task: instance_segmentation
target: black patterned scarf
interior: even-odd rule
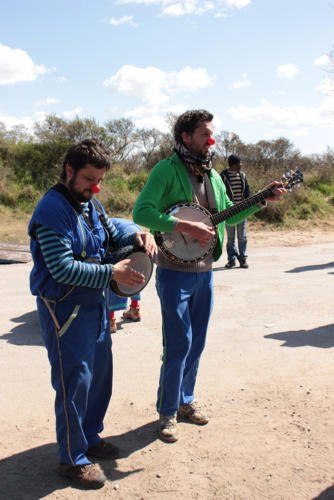
[[[174,150],[184,164],[190,168],[194,175],[198,176],[202,176],[207,173],[212,169],[212,158],[214,153],[209,151],[206,158],[196,156],[188,151],[184,145],[176,143]]]

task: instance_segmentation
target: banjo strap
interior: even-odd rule
[[[108,253],[112,252],[113,251],[117,249],[112,244],[113,239],[112,234],[109,227],[108,228],[108,223],[104,214],[99,204],[95,198],[93,196],[92,200],[92,204],[93,203],[99,215],[100,221],[108,237]]]
[[[213,215],[218,212],[216,200],[215,201],[213,189],[208,175],[207,172],[204,176],[204,183],[205,185],[208,202],[208,207],[211,214]]]
[[[193,197],[193,201],[197,204],[209,210],[212,216],[218,212],[216,201],[214,195],[213,189],[211,183],[208,173],[200,176],[199,175],[195,176],[192,171],[190,171],[189,167],[186,167],[190,182],[192,186]]]

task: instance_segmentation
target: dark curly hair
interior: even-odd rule
[[[182,132],[186,132],[187,134],[191,135],[198,126],[199,122],[212,122],[214,115],[203,109],[199,110],[193,110],[187,111],[178,117],[175,123],[174,128],[174,138],[177,143],[182,144]]]
[[[85,139],[71,146],[65,156],[63,162],[62,171],[60,177],[62,181],[66,181],[66,165],[69,164],[76,174],[79,170],[83,168],[88,164],[90,164],[99,169],[105,168],[109,171],[111,164],[111,158],[110,151],[101,143],[94,139]]]

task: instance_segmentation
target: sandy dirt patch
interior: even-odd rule
[[[139,323],[123,323],[117,314],[119,330],[113,337],[115,369],[113,398],[105,420],[104,437],[110,437],[122,450],[122,457],[116,461],[101,463],[109,480],[102,490],[86,491],[75,488],[65,479],[58,477],[53,408],[54,393],[51,388],[47,356],[40,339],[34,298],[29,295],[28,282],[31,263],[0,265],[0,282],[2,293],[0,308],[0,367],[1,387],[0,446],[1,499],[21,500],[50,499],[150,499],[305,500],[334,498],[334,401],[333,378],[334,318],[333,306],[334,286],[334,232],[258,233],[251,231],[249,237],[249,269],[224,269],[226,255],[214,265],[215,304],[206,347],[201,363],[197,386],[197,396],[205,405],[211,420],[204,428],[180,422],[180,440],[172,445],[157,440],[155,402],[161,355],[160,311],[153,278],[143,293],[142,306],[143,320]]]

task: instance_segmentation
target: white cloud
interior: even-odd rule
[[[277,70],[276,70],[279,77],[282,78],[291,79],[295,77],[299,71],[297,66],[293,64],[284,64],[286,65],[281,65],[277,67]]]
[[[62,113],[63,115],[66,119],[70,119],[73,118],[83,112],[83,108],[79,106],[80,107],[73,108],[75,109],[65,111]]]
[[[109,23],[114,26],[118,26],[122,24],[128,23],[130,26],[137,27],[138,25],[133,20],[133,16],[124,16],[118,19],[113,18],[113,17],[109,19]]]
[[[0,84],[13,84],[20,82],[34,81],[38,76],[55,70],[53,68],[50,70],[43,65],[36,65],[30,57],[24,50],[18,49],[13,49],[0,43]]]
[[[165,72],[158,68],[152,67],[141,68],[129,65],[125,65],[112,76],[104,82],[104,86],[108,88],[112,91],[130,97],[134,97],[139,99],[142,103],[133,109],[126,112],[125,115],[133,120],[138,127],[155,127],[163,131],[167,128],[164,117],[169,112],[178,114],[184,112],[184,105],[176,103],[174,105],[171,101],[177,94],[184,93],[194,93],[200,89],[209,87],[214,83],[215,77],[209,76],[206,69],[202,68],[193,69],[188,66],[179,71]]]
[[[304,128],[299,128],[301,129],[296,129],[291,132],[291,135],[295,137],[307,137],[308,135],[308,129]]]
[[[321,56],[315,59],[314,58],[313,64],[316,66],[324,66],[330,64],[331,60],[329,56],[326,54],[325,54]]]
[[[187,14],[200,15],[204,14],[206,12],[214,10],[214,3],[210,1],[204,2],[199,1],[201,0],[183,0],[178,2],[177,2],[170,5],[162,8],[162,14],[166,15],[177,16],[182,16]]]
[[[248,77],[247,73],[243,73],[245,74],[242,74],[241,80],[235,82],[230,85],[230,88],[234,89],[238,89],[250,86],[251,83]]]
[[[224,0],[226,1],[222,3],[225,3],[227,7],[231,8],[235,7],[240,9],[241,8],[245,7],[251,3],[251,0]]]
[[[333,114],[334,112],[334,97],[324,99],[318,107],[311,107],[295,105],[279,107],[272,104],[266,100],[262,100],[260,105],[255,107],[240,105],[230,108],[229,111],[233,118],[242,122],[251,123],[259,122],[276,129],[292,129],[295,134],[300,130],[308,130],[321,125],[334,126]]]
[[[240,9],[250,4],[252,0],[209,0],[205,1],[197,0],[118,0],[118,4],[128,4],[132,3],[136,4],[155,5],[159,6],[163,15],[175,16],[192,15],[202,15],[207,12],[212,11],[216,17],[225,17],[228,10],[235,8]]]
[[[184,14],[190,13],[191,10],[193,10],[193,5],[189,1],[187,6],[180,2],[178,2],[173,4],[162,9],[162,13],[166,15],[177,16],[175,17],[186,15]]]
[[[130,65],[126,65],[117,71],[115,75],[104,81],[104,86],[124,95],[137,97],[144,102],[154,106],[162,105],[170,100],[171,96],[183,92],[195,92],[199,89],[208,87],[214,83],[215,78],[208,75],[207,70],[203,68],[193,69],[188,66],[179,71],[169,72],[165,72],[156,67],[152,67],[141,68]]]
[[[154,104],[161,104],[167,101],[168,97],[162,90],[164,85],[165,73],[161,70],[155,67],[139,68],[130,65],[126,65],[117,71],[115,75],[104,81],[104,86],[109,88],[114,91],[127,96],[136,96],[145,101]]]
[[[184,112],[186,108],[180,104],[178,105],[165,107],[153,106],[138,106],[133,109],[126,112],[124,117],[131,119],[135,123],[136,127],[141,128],[155,128],[163,132],[168,132],[169,126],[165,118],[169,112],[178,115]]]
[[[46,106],[60,102],[60,100],[55,98],[45,98],[47,99],[36,101],[35,105],[36,104],[38,106]]]
[[[327,96],[334,95],[334,79],[332,78],[324,78],[316,88],[316,91],[321,94]]]
[[[28,131],[32,133],[33,132],[34,124],[38,121],[43,121],[46,115],[46,112],[39,111],[30,116],[16,117],[11,115],[7,115],[0,113],[0,122],[3,122],[8,130],[9,130],[16,126],[21,125],[27,128]]]

